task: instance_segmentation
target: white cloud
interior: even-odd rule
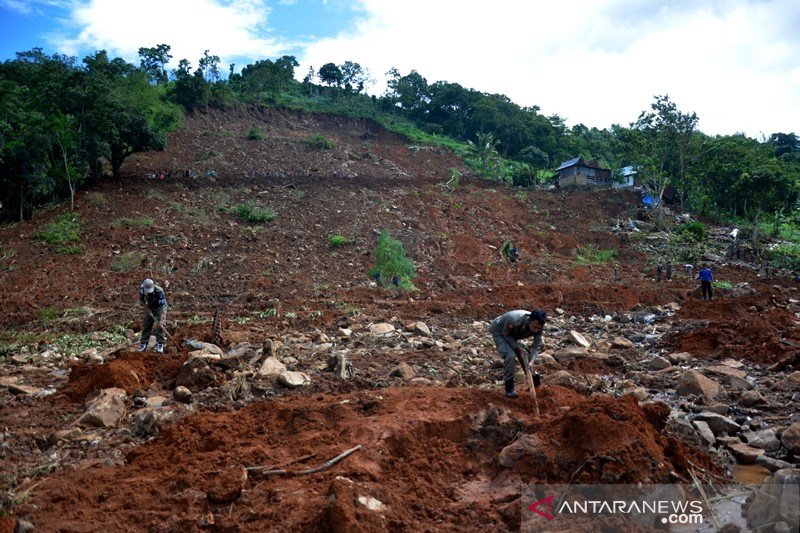
[[[0,0],[0,6],[23,15],[27,15],[40,12],[42,8],[53,7],[63,8],[69,6],[69,0]]]
[[[170,45],[174,66],[180,58],[189,59],[195,67],[204,50],[210,50],[210,54],[220,56],[223,68],[234,57],[250,57],[253,61],[283,54],[286,47],[277,38],[265,37],[270,9],[264,0],[161,0],[139,0],[135,2],[124,2],[112,0],[92,0],[76,4],[71,13],[69,24],[80,29],[77,37],[68,38],[61,35],[51,35],[50,39],[53,46],[63,53],[75,55],[82,51],[105,49],[110,53],[137,62],[137,52],[140,47],[148,47],[163,43]]]
[[[505,94],[521,105],[538,105],[545,114],[558,114],[571,123],[602,127],[633,122],[658,94],[669,94],[682,111],[695,111],[700,118],[700,129],[711,134],[726,134],[743,131],[752,136],[780,131],[797,131],[800,120],[800,66],[798,51],[800,4],[791,0],[729,0],[722,9],[713,0],[629,0],[538,2],[523,3],[512,0],[496,0],[486,3],[445,0],[406,0],[399,2],[360,0],[367,14],[352,30],[335,38],[323,39],[307,47],[301,58],[303,73],[309,65],[355,60],[379,76],[393,66],[405,73],[414,68],[431,83],[443,79],[482,91]]]

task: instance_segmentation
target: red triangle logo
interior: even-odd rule
[[[549,521],[551,521],[555,518],[552,514],[552,503],[554,498],[553,494],[532,504],[528,506],[528,510],[533,512],[543,517]],[[546,510],[540,510],[538,507],[543,504],[546,504]]]

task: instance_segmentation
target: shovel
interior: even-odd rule
[[[168,339],[172,341],[178,349],[180,348],[175,340],[168,332],[165,327],[156,317],[148,307],[147,311],[155,322],[154,327],[160,327]]]
[[[520,363],[524,371],[526,377],[526,381],[532,396],[534,412],[534,416],[538,418],[540,414],[537,397],[536,390],[530,368],[524,356],[518,352],[516,354],[518,362]]]

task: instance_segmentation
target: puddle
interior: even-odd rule
[[[761,465],[755,464],[737,464],[733,466],[732,471],[733,478],[739,483],[753,485],[760,485],[765,479],[771,475],[771,471]]]

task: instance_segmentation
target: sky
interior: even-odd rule
[[[558,115],[569,125],[606,128],[614,124],[628,125],[660,95],[668,94],[682,112],[697,112],[700,130],[710,135],[744,134],[760,139],[776,132],[800,134],[800,0],[562,0],[555,2],[511,0],[124,0],[0,0],[0,60],[14,59],[15,53],[36,47],[81,58],[100,49],[138,64],[138,48],[170,44],[174,68],[180,58],[187,58],[196,66],[205,49],[220,57],[224,72],[234,62],[237,70],[257,60],[293,55],[299,60],[298,77],[329,62],[355,61],[369,70],[376,82],[367,91],[380,95],[385,88],[385,73],[394,66],[403,75],[415,69],[431,83],[448,80],[482,92],[504,94],[520,106],[537,106],[544,115]]]

